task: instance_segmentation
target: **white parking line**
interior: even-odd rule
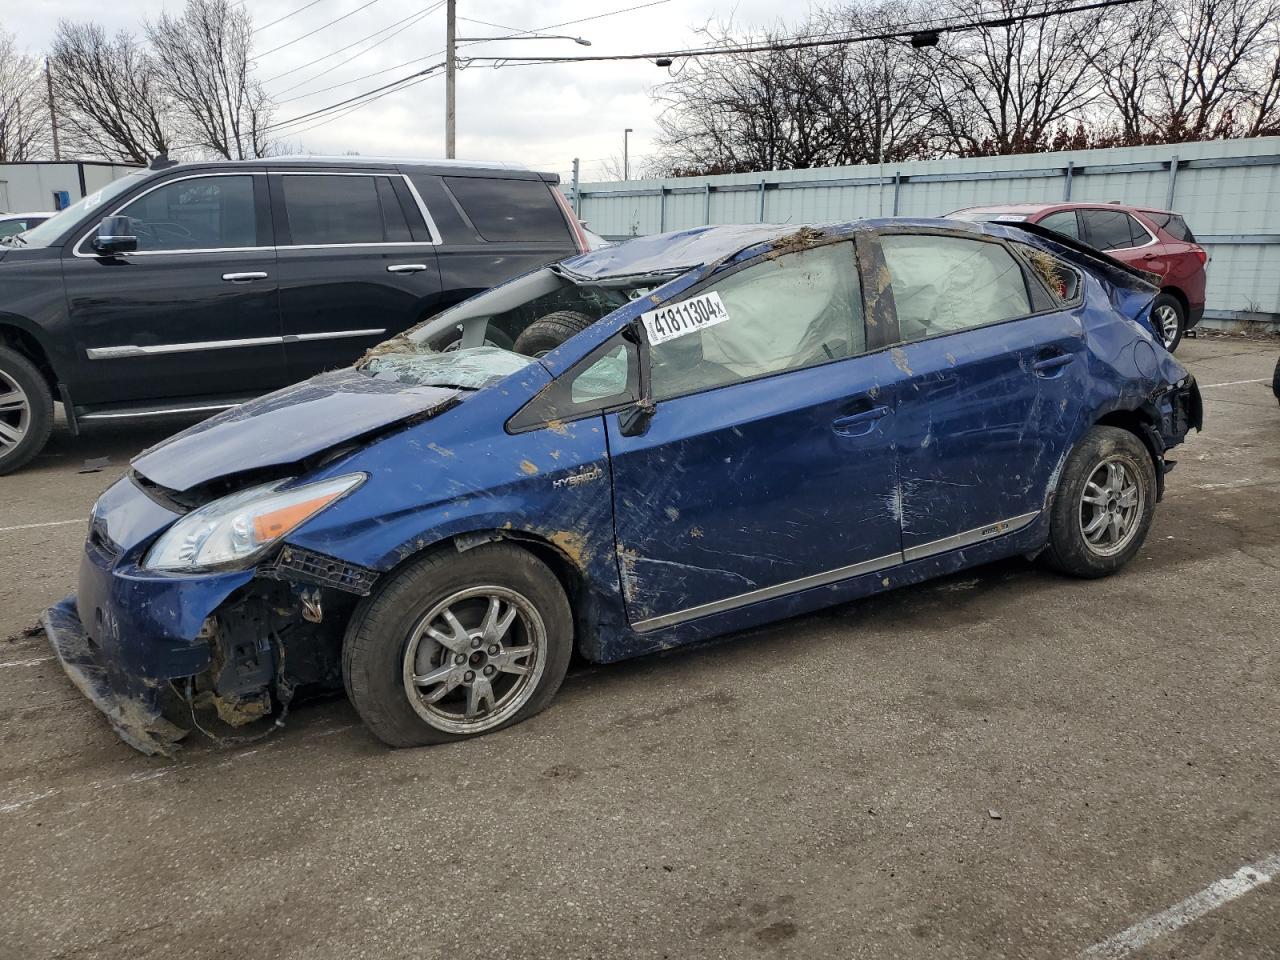
[[[21,660],[4,662],[0,662],[0,669],[18,667],[24,667],[33,666],[53,660],[52,656],[43,657]]]
[[[1270,382],[1273,379],[1270,377],[1263,378],[1233,381],[1211,384],[1206,384],[1200,385],[1201,389],[1205,389],[1209,388],[1243,384],[1262,383]]]
[[[1124,957],[1163,936],[1184,927],[1231,901],[1272,880],[1273,876],[1280,873],[1280,854],[1274,854],[1253,865],[1246,865],[1230,876],[1216,881],[1197,893],[1168,909],[1145,919],[1117,934],[1088,948],[1080,954],[1080,958],[1119,958]]]
[[[36,523],[15,525],[14,526],[0,527],[0,533],[74,524],[78,524],[86,522],[82,517],[77,519]]]

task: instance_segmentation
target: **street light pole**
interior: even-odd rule
[[[456,150],[455,72],[456,68],[456,0],[447,0],[446,29],[446,67],[445,146],[446,158],[451,159],[455,158]]]
[[[624,181],[629,181],[629,134],[633,132],[633,128],[624,128],[624,166],[623,170],[624,176]]]

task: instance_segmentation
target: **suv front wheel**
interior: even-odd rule
[[[1163,344],[1168,351],[1173,352],[1181,341],[1185,328],[1185,313],[1181,304],[1174,296],[1163,292],[1157,297],[1152,306],[1151,313],[1152,323]]]
[[[38,369],[24,356],[11,348],[0,346],[0,475],[9,473],[23,466],[38,454],[49,438],[53,423],[53,400],[49,389]]]

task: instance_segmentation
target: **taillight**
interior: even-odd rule
[[[583,229],[567,199],[557,186],[553,186],[551,189],[570,227],[574,237],[579,253],[587,253],[589,249],[587,238]]]
[[[1193,252],[1200,262],[1202,266],[1206,265],[1209,259],[1209,255],[1205,249],[1199,246],[1193,246]]]

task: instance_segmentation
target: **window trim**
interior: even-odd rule
[[[304,244],[276,244],[275,249],[279,250],[348,249],[422,247],[433,247],[441,244],[441,237],[432,217],[416,188],[406,174],[396,171],[371,171],[365,172],[312,170],[268,170],[267,174],[278,177],[305,176],[386,177],[392,179],[399,178],[404,181],[425,222],[431,239],[427,241],[411,240],[358,243]],[[287,201],[281,194],[281,207],[287,219]]]
[[[652,359],[650,355],[652,348],[643,325],[637,318],[634,324],[639,336],[639,348],[643,355],[641,388],[643,395],[656,404],[660,404],[744,384],[866,357],[881,351],[881,346],[869,349],[870,334],[866,319],[867,302],[857,243],[858,232],[832,236],[819,243],[814,243],[801,250],[791,251],[783,256],[841,243],[849,243],[854,277],[857,282],[862,311],[864,346],[863,352],[844,357],[833,358],[809,365],[767,372],[721,384],[709,386],[659,399],[653,396],[651,379]],[[767,251],[724,270],[712,273],[676,296],[657,306],[667,306],[695,296],[708,287],[742,271],[770,259],[782,259]]]
[[[241,247],[194,248],[174,250],[136,251],[106,255],[95,252],[85,253],[81,251],[96,232],[102,219],[109,216],[116,216],[130,205],[157,190],[175,183],[196,179],[204,179],[216,177],[265,176],[267,171],[257,170],[244,170],[232,172],[204,172],[164,179],[123,201],[111,213],[103,214],[93,226],[82,236],[73,249],[73,256],[82,259],[98,260],[108,256],[112,257],[123,256],[128,257],[165,256],[195,254],[256,252],[276,250],[274,245],[260,245]],[[257,184],[254,184],[255,220],[257,217],[258,197]]]
[[[992,243],[1004,249],[1014,261],[1023,275],[1024,285],[1034,282],[1043,285],[1036,273],[1011,244],[1002,238],[983,234],[963,234],[942,229],[915,227],[891,227],[878,230],[871,236],[876,248],[876,256],[884,264],[884,252],[880,242],[880,236],[943,236],[968,241]],[[902,347],[998,326],[1008,323],[1031,319],[1056,313],[1073,311],[1084,301],[1083,282],[1078,285],[1078,297],[1068,304],[1056,304],[1051,308],[951,331],[941,332],[925,337],[902,340],[896,302],[896,298],[892,302],[893,328],[899,339],[883,345],[880,350]],[[1033,305],[1032,291],[1028,287],[1027,291],[1028,306]],[[889,294],[893,295],[892,279],[889,288]]]

